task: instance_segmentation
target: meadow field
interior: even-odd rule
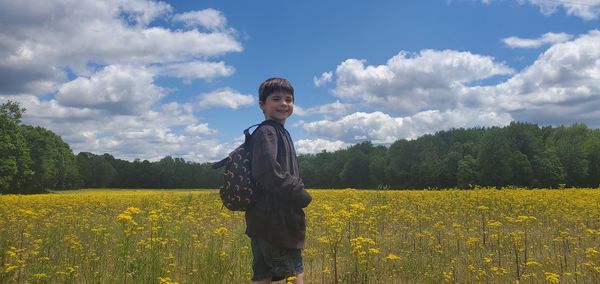
[[[343,190],[311,190],[314,200],[306,210],[308,239],[304,255],[306,283],[600,283],[600,189],[568,189],[556,190],[496,189],[421,191],[372,191],[347,189]],[[222,208],[217,190],[161,191],[84,190],[64,193],[36,195],[0,195],[0,283],[247,283],[251,274],[249,240],[244,234],[244,214]]]

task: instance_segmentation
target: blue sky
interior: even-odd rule
[[[257,106],[257,88],[262,81],[272,76],[287,77],[296,88],[296,111],[286,124],[300,153],[332,151],[366,140],[386,146],[398,139],[413,139],[424,134],[460,127],[503,126],[515,120],[547,125],[585,123],[592,128],[600,125],[600,0],[408,1],[172,1],[162,2],[141,0],[19,1],[0,0],[0,102],[15,100],[27,108],[23,122],[45,127],[59,133],[75,152],[109,153],[119,158],[156,160],[168,155],[199,162],[218,160],[239,144],[243,128],[264,119]]]

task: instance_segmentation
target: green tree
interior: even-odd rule
[[[155,164],[158,169],[158,183],[155,185],[162,188],[171,188],[176,187],[175,160],[170,156],[166,156],[160,160]]]
[[[62,138],[51,131],[40,127],[35,127],[27,125],[21,125],[21,129],[30,150],[30,155],[32,163],[33,176],[26,185],[30,188],[38,191],[42,191],[48,189],[71,189],[79,186],[80,182],[79,169],[74,155],[68,144],[63,141]]]
[[[479,156],[478,158],[480,167],[480,180],[482,185],[499,186],[505,186],[510,184],[513,174],[509,158],[512,154],[513,150],[510,141],[501,128],[491,128],[483,135],[481,142]]]
[[[589,162],[587,185],[593,187],[600,187],[600,130],[596,129],[590,134],[587,140],[584,145],[584,150],[586,158]]]
[[[24,187],[26,182],[33,174],[30,168],[30,162],[29,151],[27,144],[19,126],[20,120],[25,109],[21,108],[17,102],[8,101],[0,106],[0,193],[26,193],[33,192]]]
[[[449,188],[457,186],[458,180],[457,182],[458,163],[464,158],[461,154],[455,151],[449,151],[445,156],[441,162],[440,166],[438,170],[438,186],[444,188]]]
[[[532,166],[527,156],[518,150],[514,150],[511,154],[509,158],[510,167],[513,174],[511,181],[508,183],[511,185],[526,186],[530,186],[533,174]]]
[[[581,124],[577,124],[567,127],[562,126],[554,129],[553,135],[549,139],[548,146],[555,148],[566,175],[566,184],[573,186],[585,186],[589,172],[590,163],[585,152],[584,145],[587,140],[590,133],[587,127]]]
[[[456,177],[457,183],[457,187],[462,188],[470,188],[471,186],[479,184],[479,168],[477,159],[470,155],[466,155],[458,162],[457,167]]]
[[[417,152],[416,145],[410,141],[403,139],[394,142],[390,147],[388,151],[389,155],[389,163],[386,172],[387,181],[388,179],[392,187],[397,188],[409,188],[413,183],[411,176],[411,167],[418,161],[416,156]]]
[[[566,175],[562,166],[560,160],[558,156],[553,149],[549,148],[549,149],[535,156],[533,160],[532,165],[534,170],[532,184],[534,186],[544,188],[553,188],[558,187],[560,183],[565,183],[565,179]]]
[[[386,157],[385,152],[376,154],[370,159],[369,166],[369,177],[371,186],[377,186],[375,187],[384,186],[389,186],[389,181],[387,180],[385,171],[388,163]]]
[[[82,152],[77,155],[77,163],[81,170],[82,187],[95,188],[109,187],[114,184],[118,173],[111,163],[114,159],[111,155],[107,154],[101,155],[97,155],[86,152]]]
[[[339,175],[340,177],[341,186],[346,187],[357,188],[362,188],[366,187],[369,182],[369,161],[367,156],[362,153],[358,152],[354,154],[345,162]]]

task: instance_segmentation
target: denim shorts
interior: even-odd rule
[[[273,246],[263,239],[257,238],[252,238],[251,243],[253,258],[252,266],[253,270],[253,274],[252,281],[257,281],[269,278],[273,281],[277,281],[302,273],[304,269],[302,260],[301,249],[278,248]]]

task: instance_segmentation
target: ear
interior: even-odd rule
[[[261,101],[259,101],[259,105],[260,109],[264,112],[264,108],[265,102]]]

